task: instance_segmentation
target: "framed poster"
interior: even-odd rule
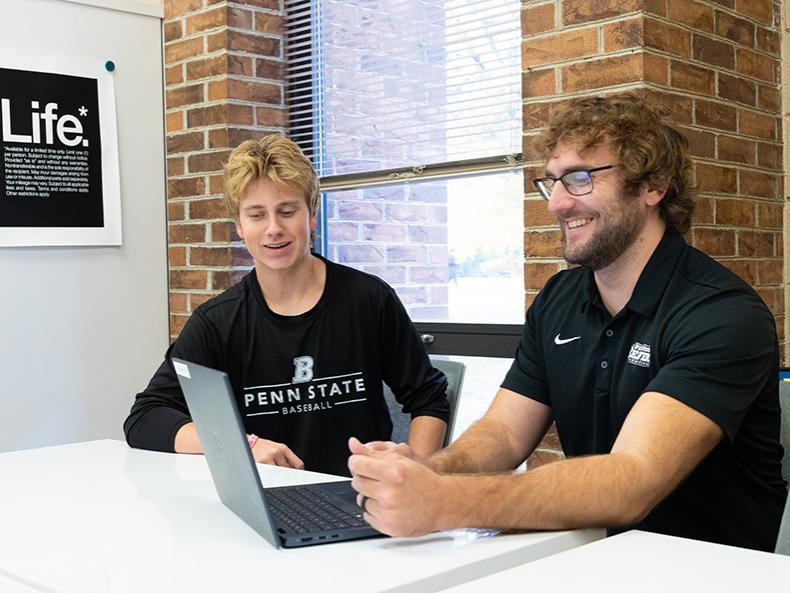
[[[105,61],[90,62],[50,56],[32,56],[10,59],[16,52],[0,50],[0,112],[0,247],[11,246],[121,245],[121,212],[116,117],[113,76]]]

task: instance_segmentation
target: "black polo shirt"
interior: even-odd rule
[[[773,316],[755,292],[735,274],[688,244],[675,232],[669,229],[647,263],[626,306],[613,318],[604,307],[591,271],[583,267],[563,271],[551,278],[530,308],[516,358],[502,386],[551,406],[563,450],[568,457],[609,452],[631,408],[643,392],[654,391],[673,397],[710,418],[722,428],[726,436],[685,481],[634,528],[733,545],[773,551],[787,492],[781,473],[782,448],[779,443],[778,348]]]

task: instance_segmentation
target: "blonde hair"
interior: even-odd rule
[[[535,148],[548,160],[559,142],[579,143],[584,150],[605,142],[609,143],[618,160],[617,165],[624,175],[627,184],[633,188],[645,183],[651,188],[666,187],[666,193],[659,206],[659,210],[666,223],[681,233],[689,231],[694,207],[694,185],[692,181],[692,164],[689,154],[687,138],[664,121],[670,110],[662,106],[653,107],[643,99],[632,94],[622,94],[605,97],[590,97],[572,100],[566,108],[552,118],[548,127],[538,139]]]
[[[309,160],[294,142],[278,134],[269,134],[258,140],[246,140],[233,150],[227,163],[224,167],[225,199],[229,214],[237,222],[239,218],[239,204],[250,184],[259,179],[267,179],[277,185],[291,190],[301,195],[305,200],[311,216],[315,214],[318,208],[319,192],[318,178]]]

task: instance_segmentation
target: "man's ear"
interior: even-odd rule
[[[642,187],[642,195],[647,206],[654,207],[658,205],[665,196],[668,189],[668,182],[645,182]]]
[[[243,240],[244,238],[244,233],[242,228],[238,219],[234,220],[236,231],[239,237]]]
[[[309,225],[311,231],[314,233],[317,222],[317,213],[315,213],[311,215]]]

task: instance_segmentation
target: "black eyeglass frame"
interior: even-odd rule
[[[549,201],[551,192],[557,181],[561,182],[569,194],[576,196],[587,195],[593,191],[593,178],[591,174],[597,172],[615,168],[615,165],[608,165],[589,169],[581,169],[569,172],[559,177],[547,176],[534,179],[533,183],[542,199]],[[567,176],[580,174],[578,173],[586,173],[589,178],[589,189],[581,192],[576,192],[577,188],[568,185],[564,180]],[[553,182],[551,188],[544,187],[547,181]]]

